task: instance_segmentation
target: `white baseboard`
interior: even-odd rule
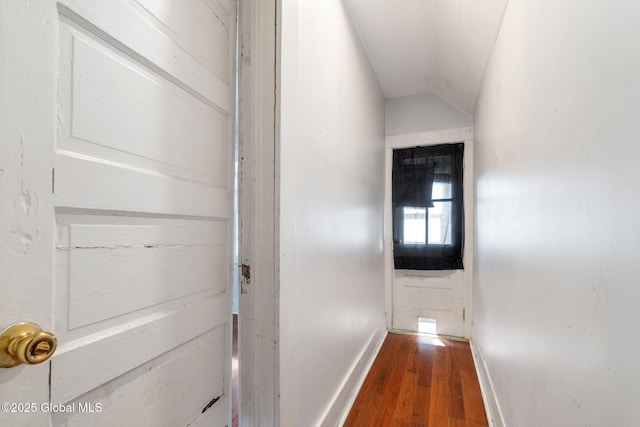
[[[378,326],[371,336],[368,342],[355,362],[336,395],[323,420],[320,424],[320,427],[337,427],[343,425],[366,377],[382,345],[387,334],[386,321],[386,317],[383,316],[380,320]]]
[[[478,376],[482,395],[486,413],[490,427],[505,427],[504,421],[500,407],[495,395],[493,383],[489,374],[483,353],[476,337],[475,329],[472,324],[470,344],[472,354],[475,366]]]

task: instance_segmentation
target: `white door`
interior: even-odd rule
[[[390,326],[394,329],[418,332],[423,327],[425,332],[448,336],[469,338],[471,334],[471,295],[473,260],[473,175],[472,162],[473,158],[472,127],[447,130],[390,136],[386,138],[387,157],[386,174],[386,235],[389,273],[387,279],[391,289],[388,290],[392,315]],[[464,246],[463,259],[464,269],[460,270],[421,271],[415,270],[394,270],[393,263],[391,192],[392,160],[392,150],[413,147],[464,142]],[[419,322],[420,318],[428,321]]]
[[[5,426],[224,426],[230,424],[230,305],[233,112],[234,108],[235,2],[231,0],[2,0],[0,8],[0,328],[19,321],[35,322],[58,337],[58,350],[48,362],[0,369],[0,425]]]

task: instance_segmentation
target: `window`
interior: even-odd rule
[[[394,257],[395,269],[433,270],[462,269],[462,245],[464,217],[463,204],[463,157],[464,143],[458,143],[393,150],[392,188]]]

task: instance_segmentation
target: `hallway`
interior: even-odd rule
[[[390,332],[387,337],[365,381],[345,423],[344,427],[371,426],[409,426],[416,427],[437,426],[484,427],[488,426],[479,385],[469,345],[465,342],[441,339],[425,336]]]

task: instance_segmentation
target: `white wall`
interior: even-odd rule
[[[506,425],[510,427],[637,426],[640,419],[640,337],[638,333],[640,290],[640,176],[638,135],[640,131],[640,3],[631,1],[575,0],[538,2],[511,0],[484,79],[475,115],[476,243],[474,306],[475,345],[481,348]]]
[[[383,202],[384,192],[384,100],[361,43],[341,0],[305,1],[283,0],[281,29],[280,122],[280,354],[280,420],[283,427],[335,425],[366,362],[386,332],[384,316]]]
[[[468,127],[472,125],[472,117],[462,110],[434,93],[416,95],[393,98],[386,98],[385,105],[386,135],[394,135],[441,130],[447,129]]]

